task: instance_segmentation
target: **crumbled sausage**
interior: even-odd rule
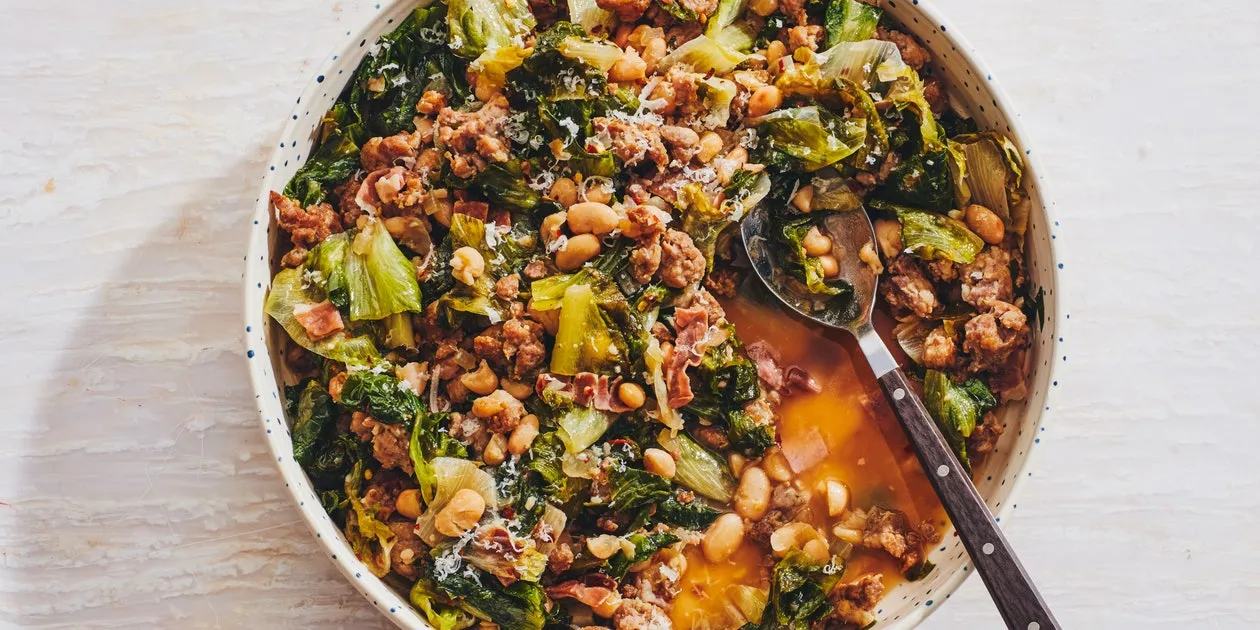
[[[982,422],[976,426],[972,433],[968,438],[968,452],[972,457],[986,454],[993,450],[1004,431],[1004,425],[999,422],[996,413],[990,411],[984,415]]]
[[[333,189],[333,196],[336,201],[336,207],[340,213],[340,221],[342,226],[354,226],[359,218],[363,214],[363,210],[356,201],[363,179],[363,173],[357,173],[346,181]]]
[[[1013,284],[1010,269],[1011,256],[1004,250],[997,247],[987,247],[978,254],[972,263],[962,266],[959,272],[962,280],[961,295],[963,300],[981,310],[986,310],[996,301],[1011,302],[1013,294]]]
[[[624,162],[626,167],[632,167],[647,160],[662,169],[669,163],[666,149],[662,141],[660,129],[646,123],[631,122],[615,118],[597,117],[592,120],[596,135],[607,135],[612,144],[611,150]]]
[[[282,258],[282,265],[289,267],[297,267],[304,261],[309,250],[332,234],[343,231],[337,212],[328,204],[322,203],[303,209],[299,202],[272,191],[270,197],[271,203],[276,210],[279,227],[289,233],[295,247]]]
[[[923,91],[924,97],[932,112],[937,115],[942,115],[950,109],[948,94],[944,88],[943,83],[939,77],[929,75],[923,78]]]
[[[447,149],[447,157],[452,173],[458,177],[467,178],[474,176],[490,163],[507,161],[509,157],[509,144],[504,134],[509,112],[508,102],[504,96],[497,95],[475,112],[461,112],[448,107],[441,110],[437,119],[438,139]]]
[[[901,561],[901,569],[903,573],[918,565],[924,556],[923,549],[925,538],[920,532],[912,528],[905,514],[899,511],[873,507],[867,516],[862,542],[863,546],[874,549],[882,549],[894,557]]]
[[[562,542],[553,549],[548,556],[548,569],[555,574],[559,574],[567,571],[572,564],[575,556],[569,544]]]
[[[533,280],[537,280],[547,276],[546,263],[541,260],[534,260],[527,264],[523,271],[524,276],[528,279]]]
[[[750,539],[760,545],[768,549],[770,548],[770,540],[773,532],[789,522],[790,520],[782,509],[771,509],[761,518],[751,524],[747,534]]]
[[[805,8],[806,0],[780,0],[779,5],[780,12],[792,19],[798,25],[805,25],[809,19]]]
[[[821,25],[801,25],[788,28],[785,34],[786,44],[788,51],[794,51],[803,47],[816,52],[821,45],[826,32]]]
[[[614,630],[669,630],[672,626],[672,622],[663,609],[640,599],[623,599],[613,618]]]
[[[651,0],[596,0],[597,6],[602,9],[616,14],[619,19],[622,23],[632,23],[640,19],[646,10],[651,6]]]
[[[370,172],[397,166],[405,166],[409,168],[414,166],[418,152],[420,137],[420,133],[409,133],[404,131],[389,137],[378,137],[369,139],[360,150],[360,158],[363,170]]]
[[[914,37],[899,31],[886,29],[882,27],[877,27],[874,39],[891,42],[896,45],[899,50],[904,63],[917,71],[932,61],[931,55]]]
[[[662,283],[671,288],[682,288],[700,281],[704,276],[707,264],[703,254],[695,245],[691,237],[684,232],[668,229],[662,239],[662,254],[659,272]]]
[[[700,425],[695,428],[693,435],[697,442],[708,448],[719,451],[728,448],[730,443],[726,430],[720,427],[713,425]]]
[[[429,115],[436,113],[447,107],[447,98],[442,92],[434,90],[426,90],[416,105],[416,109],[418,113]]]
[[[922,353],[923,365],[929,369],[940,370],[949,370],[954,368],[957,361],[957,346],[954,338],[945,332],[945,326],[939,326],[929,332],[924,342]]]
[[[508,433],[515,429],[526,414],[524,406],[506,391],[499,389],[486,396],[482,396],[474,400],[472,408],[472,414],[485,420],[487,429],[492,433]]]
[[[994,302],[991,311],[975,316],[965,324],[965,333],[963,349],[972,359],[971,370],[980,371],[1001,365],[1014,351],[1023,347],[1027,342],[1030,332],[1025,314],[1014,306],[1005,302]]]
[[[495,294],[499,299],[506,301],[514,300],[518,296],[520,288],[520,276],[516,274],[512,274],[501,278],[496,283],[494,288]]]
[[[546,348],[542,341],[545,330],[542,324],[528,319],[514,318],[505,322],[503,326],[503,352],[506,358],[514,358],[513,369],[513,375],[519,377],[532,370],[542,364],[546,357]]]
[[[688,308],[701,308],[706,312],[709,322],[716,323],[725,319],[726,314],[723,308],[716,298],[709,291],[702,287],[687,287],[675,302],[675,307]]]
[[[660,234],[656,234],[640,239],[630,254],[631,274],[636,281],[642,283],[648,283],[659,269],[662,261],[663,251]]]
[[[834,618],[856,627],[866,627],[876,620],[872,612],[884,592],[883,574],[868,574],[852,582],[839,585],[830,593],[829,598],[834,608]]]
[[[418,579],[422,566],[422,558],[426,551],[424,544],[415,532],[415,523],[407,521],[391,521],[386,524],[395,536],[395,545],[390,549],[391,570],[401,576],[410,580]]]
[[[913,258],[908,255],[899,255],[889,264],[887,281],[880,283],[880,289],[886,302],[894,308],[901,308],[912,312],[921,317],[930,317],[939,305],[933,285]]]
[[[383,424],[361,412],[354,412],[350,428],[363,441],[372,441],[373,455],[386,469],[400,469],[409,474],[413,472],[413,465],[409,454],[410,432],[402,425]]]
[[[742,275],[738,270],[727,267],[716,268],[706,276],[704,282],[704,287],[716,296],[729,299],[736,296],[738,287],[742,279]]]
[[[677,0],[684,8],[700,16],[700,23],[704,23],[704,18],[712,14],[718,6],[718,0]],[[683,38],[679,38],[675,41],[685,41],[693,38],[700,33],[696,33],[690,37]]]

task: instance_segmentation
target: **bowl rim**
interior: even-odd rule
[[[1024,426],[1042,434],[1059,395],[1060,351],[1070,317],[1064,296],[1062,248],[1056,245],[1061,226],[1053,211],[1055,205],[1039,154],[1029,149],[1028,134],[1010,98],[975,48],[937,7],[934,0],[910,0],[913,10],[939,27],[934,35],[947,41],[926,47],[931,51],[948,44],[978,74],[986,77],[987,92],[1009,123],[1012,138],[1025,152],[1026,174],[1031,174],[1037,181],[1037,196],[1051,238],[1046,240],[1050,258],[1047,277],[1040,285],[1053,287],[1053,292],[1045,297],[1052,305],[1053,320],[1046,320],[1054,327],[1045,351],[1050,358],[1046,382],[1055,384],[1047,387],[1043,407],[1025,410]],[[290,455],[287,461],[270,436],[273,424],[286,422],[285,417],[273,418],[258,404],[259,427],[267,432],[263,436],[291,499],[295,502],[304,524],[346,579],[388,619],[401,628],[432,629],[428,622],[416,613],[408,600],[367,571],[343,540],[307,484],[305,475]],[[274,166],[265,173],[255,203],[243,278],[244,350],[247,360],[250,382],[257,401],[265,396],[278,397],[278,384],[271,370],[271,347],[261,333],[266,316],[263,310],[265,292],[257,290],[271,285],[270,265],[250,263],[256,259],[266,264],[271,258],[267,231],[271,213],[269,193],[277,188]],[[339,60],[354,55],[366,33],[376,30],[377,23],[406,6],[429,4],[424,0],[383,0],[375,5],[375,13],[356,27],[347,30],[341,42],[317,64],[297,103],[314,97]],[[1011,517],[1040,448],[1040,437],[1030,443],[1017,465],[1004,504],[993,514],[998,521]],[[913,628],[942,606],[922,606],[880,627],[902,629]],[[974,571],[964,570],[950,574],[936,590],[941,600],[947,599]],[[301,137],[299,116],[292,114],[282,129],[282,138]],[[269,165],[283,160],[284,144],[272,149]],[[881,3],[896,8],[898,0],[885,0]]]

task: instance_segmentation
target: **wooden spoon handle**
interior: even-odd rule
[[[885,356],[871,357],[873,344],[866,336],[878,336],[871,330],[861,336],[861,347],[867,352],[882,387],[891,402],[898,418],[925,471],[1008,628],[1022,630],[1052,630],[1060,627],[992,516],[965,469],[961,465],[919,398],[909,386],[905,376],[880,340],[879,347]]]

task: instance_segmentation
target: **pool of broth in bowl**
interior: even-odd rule
[[[810,324],[778,308],[762,305],[747,297],[722,301],[729,320],[734,323],[745,345],[764,339],[780,352],[783,365],[796,365],[805,369],[822,388],[817,394],[798,394],[786,399],[779,410],[778,437],[785,451],[796,449],[817,463],[796,475],[804,488],[813,489],[830,478],[842,481],[850,488],[852,507],[884,506],[904,511],[913,524],[926,520],[941,529],[945,522],[944,512],[854,339],[848,333]],[[726,617],[728,587],[736,584],[768,588],[762,549],[747,539],[731,558],[721,563],[709,563],[695,546],[687,551],[688,567],[680,582],[680,593],[674,601],[671,615],[676,629],[707,628]],[[856,548],[846,564],[846,580],[871,572],[881,572],[889,589],[904,580],[899,571],[899,562],[884,553]],[[814,491],[811,512],[817,516],[813,524],[831,536],[823,495]],[[889,341],[894,323],[886,314],[875,313],[876,329]],[[899,360],[905,359],[894,341],[889,345]]]

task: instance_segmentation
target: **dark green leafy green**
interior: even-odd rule
[[[826,596],[839,580],[843,570],[834,566],[818,563],[801,550],[792,550],[776,564],[772,574],[768,603],[760,623],[756,627],[760,630],[809,630],[814,622],[824,619],[833,612],[834,608]]]
[[[699,531],[707,528],[721,513],[701,500],[695,499],[685,503],[679,500],[678,495],[672,495],[658,503],[655,517],[660,521],[666,524]]]
[[[308,207],[325,201],[326,187],[335,186],[345,181],[355,174],[360,167],[359,147],[334,125],[324,141],[312,152],[307,161],[294,175],[284,189],[284,194]]]
[[[386,424],[413,424],[416,417],[424,413],[423,402],[408,388],[391,373],[376,373],[370,370],[358,370],[349,375],[342,389],[340,400],[341,404],[350,408],[364,410],[376,420]]]
[[[535,582],[519,581],[505,587],[487,573],[471,567],[465,570],[446,573],[434,571],[431,578],[447,596],[454,598],[460,607],[480,619],[496,623],[502,628],[511,628],[515,630],[541,630],[546,622],[546,598],[542,588]],[[445,550],[434,549],[435,555]]]
[[[495,207],[517,212],[531,212],[540,205],[542,197],[530,187],[518,160],[491,164],[476,176],[475,183]]]
[[[997,407],[997,401],[986,385],[978,379],[970,379],[961,383],[954,382],[944,371],[928,370],[924,379],[924,404],[963,465],[970,470],[966,446],[967,440],[986,412]]]
[[[759,457],[767,449],[775,444],[775,428],[773,424],[759,424],[748,414],[742,410],[732,410],[725,415],[730,443],[732,447],[751,457]]]
[[[886,182],[871,192],[871,198],[883,200],[895,204],[941,212],[945,212],[954,207],[956,199],[950,168],[950,153],[944,148],[932,151],[916,153],[900,159],[890,172]]]
[[[615,554],[608,562],[604,572],[618,581],[627,574],[629,567],[649,559],[658,551],[679,541],[678,537],[669,533],[654,533],[652,534],[633,534],[625,538],[634,546],[634,552],[632,556],[627,556],[624,552]]]
[[[311,479],[313,486],[319,491],[335,491],[344,484],[344,479],[361,456],[359,442],[354,436],[338,433],[336,425],[337,417],[334,405],[325,388],[316,380],[310,379],[295,388],[290,415],[293,422],[292,432],[293,454],[295,459]],[[342,502],[339,497],[334,503]]]
[[[848,296],[852,294],[852,288],[843,282],[827,282],[822,266],[821,258],[807,255],[802,241],[813,226],[823,223],[819,216],[812,214],[790,218],[785,218],[778,221],[773,235],[782,248],[786,263],[785,267],[810,293],[828,296]]]

